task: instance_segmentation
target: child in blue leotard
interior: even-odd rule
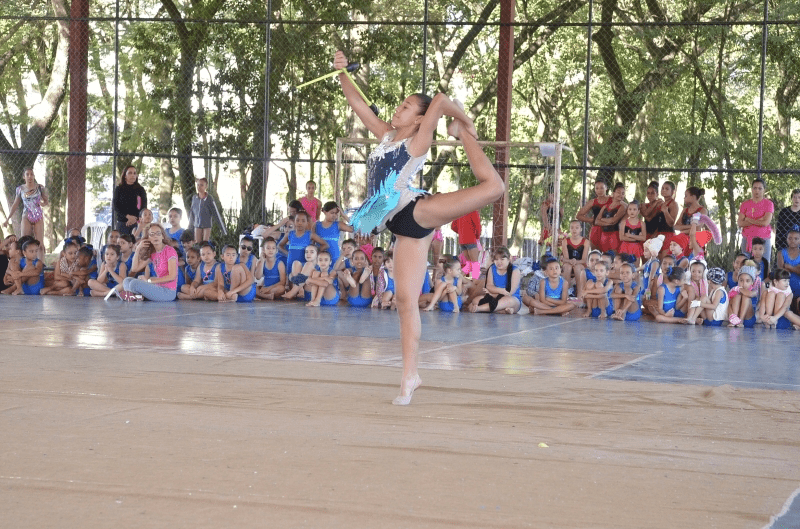
[[[473,300],[469,307],[470,312],[496,312],[508,314],[516,314],[521,307],[520,272],[518,268],[511,264],[511,255],[506,247],[497,247],[493,253],[493,263],[489,268],[486,278],[486,284],[483,290],[484,296]]]
[[[394,254],[391,250],[384,253],[383,265],[376,281],[376,291],[372,303],[372,308],[389,309],[396,309],[394,271]]]
[[[256,295],[256,285],[250,270],[242,263],[236,263],[238,253],[234,246],[227,245],[223,248],[222,255],[223,259],[219,266],[216,276],[216,288],[207,290],[205,295],[206,299],[213,300],[215,297],[218,302],[252,302]]]
[[[310,306],[329,306],[336,305],[340,299],[336,272],[333,267],[332,256],[328,251],[319,251],[317,258],[317,265],[306,283],[309,288],[310,294],[310,301],[305,305]]]
[[[751,260],[746,260],[740,270],[738,278],[738,286],[733,288],[729,293],[729,315],[728,317],[731,327],[743,327],[752,328],[756,322],[756,308],[758,303],[760,291],[760,279],[755,262]]]
[[[308,245],[304,250],[304,262],[301,267],[299,262],[295,260],[294,267],[295,272],[288,278],[292,285],[288,291],[282,295],[282,298],[289,300],[301,297],[307,301],[310,301],[310,285],[306,285],[309,278],[316,268],[317,262],[317,247],[313,245]]]
[[[239,252],[236,259],[236,264],[242,263],[250,270],[251,275],[255,275],[258,259],[256,256],[257,249],[255,247],[256,241],[251,235],[245,234],[241,239]]]
[[[344,284],[345,294],[347,300],[350,306],[362,308],[369,307],[373,298],[372,293],[371,280],[372,272],[365,252],[359,249],[354,251],[352,257],[352,263],[353,267],[352,271],[347,269],[342,271],[339,276],[340,282]]]
[[[531,314],[540,315],[558,315],[565,316],[576,306],[568,301],[568,282],[561,274],[561,266],[556,258],[551,257],[546,261],[545,268],[546,279],[540,282],[538,296],[534,298],[525,298],[530,300],[528,305]]]
[[[294,228],[279,244],[279,249],[284,249],[288,250],[286,267],[287,273],[291,276],[298,274],[303,267],[305,262],[304,257],[306,247],[314,242],[318,245],[320,250],[328,250],[328,243],[309,230],[309,215],[304,211],[299,211],[295,214],[294,221]]]
[[[135,241],[131,234],[123,234],[119,236],[118,243],[120,247],[120,261],[126,265],[126,270],[129,277],[131,276],[134,256],[134,249]]]
[[[620,281],[613,290],[611,297],[614,302],[614,312],[610,318],[622,321],[638,321],[641,317],[642,313],[641,300],[641,288],[635,280],[635,266],[630,262],[621,264],[620,271]]]
[[[800,296],[800,226],[793,225],[789,230],[787,237],[787,247],[781,250],[777,255],[777,268],[784,269],[790,273],[790,289],[795,297]]]
[[[793,326],[790,321],[785,318],[785,314],[789,311],[793,297],[792,291],[790,287],[790,272],[784,269],[779,268],[771,272],[771,284],[764,295],[762,301],[758,306],[758,314],[757,319],[767,328],[789,329]]]
[[[654,315],[657,322],[666,323],[684,323],[685,314],[680,311],[676,306],[683,285],[685,272],[684,269],[678,266],[673,266],[668,270],[663,284],[658,287],[658,303],[656,307],[656,314]]]
[[[462,268],[460,261],[456,258],[451,256],[446,258],[445,262],[442,266],[442,275],[437,278],[436,284],[427,305],[423,310],[426,311],[432,311],[437,304],[442,312],[451,312],[456,313],[460,312],[462,305],[461,295],[463,291],[463,281],[460,281]]]
[[[41,245],[37,239],[29,239],[22,244],[22,253],[23,257],[20,260],[18,270],[9,271],[15,285],[15,289],[11,295],[39,295],[44,285],[43,262],[37,258],[38,253]]]
[[[256,268],[256,279],[264,279],[257,291],[257,298],[267,300],[274,300],[276,296],[282,295],[286,290],[286,271],[285,264],[278,257],[278,253],[277,244],[274,238],[270,236],[264,240],[264,247],[262,258]]]
[[[120,254],[120,247],[116,244],[108,244],[105,248],[104,261],[101,265],[96,279],[89,279],[88,285],[91,290],[90,295],[94,297],[103,297],[113,288],[122,283],[125,277],[127,277],[127,271],[124,263],[120,262],[119,258]]]
[[[353,233],[353,227],[339,220],[341,214],[341,210],[336,202],[331,201],[326,203],[322,207],[322,211],[324,215],[323,220],[316,222],[314,229],[317,236],[328,243],[328,252],[330,253],[333,263],[336,264],[340,255],[339,237],[341,232]]]
[[[593,268],[593,275],[596,280],[587,282],[584,292],[584,297],[586,304],[586,311],[582,317],[590,317],[604,319],[610,316],[613,312],[613,306],[611,302],[610,295],[614,285],[611,279],[607,278],[609,271],[609,265],[602,259],[596,262]]]
[[[194,281],[190,284],[185,284],[178,295],[180,299],[184,299],[188,300],[193,299],[216,299],[216,275],[220,264],[216,260],[216,253],[213,246],[206,241],[200,248],[200,261]]]

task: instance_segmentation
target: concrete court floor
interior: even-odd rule
[[[410,410],[424,418],[437,411],[437,400],[453,398],[448,393],[469,388],[459,399],[491,400],[493,382],[526,393],[540,387],[569,394],[570,388],[603,393],[652,391],[656,395],[678,392],[677,401],[664,397],[679,414],[681,398],[695,399],[697,392],[712,400],[737,400],[736,393],[747,388],[755,391],[747,402],[781,402],[777,423],[755,421],[758,428],[791,424],[777,439],[754,432],[754,437],[780,446],[761,478],[782,485],[757,500],[753,512],[732,516],[742,524],[727,525],[731,520],[693,525],[676,516],[601,516],[593,506],[580,515],[557,508],[539,524],[525,514],[525,501],[519,499],[512,514],[479,510],[476,515],[439,520],[432,509],[417,520],[419,526],[655,527],[665,521],[665,527],[762,527],[785,506],[787,511],[776,523],[778,528],[797,520],[798,504],[788,500],[800,480],[800,453],[797,443],[785,442],[790,430],[797,431],[798,391],[800,387],[800,333],[759,329],[721,329],[547,317],[422,313],[423,333],[420,354],[424,385],[416,394]],[[69,430],[72,419],[62,406],[80,392],[64,389],[63,370],[87,377],[86,384],[101,384],[118,364],[127,378],[144,382],[141,388],[125,386],[129,392],[156,391],[145,379],[158,372],[161,385],[195,370],[190,360],[221,362],[261,377],[261,369],[282,373],[277,377],[302,396],[305,385],[329,376],[341,385],[364,382],[371,414],[395,416],[408,411],[386,406],[396,391],[400,362],[396,313],[339,307],[309,308],[293,303],[222,304],[208,303],[128,303],[79,298],[12,298],[0,299],[0,365],[5,366],[0,418],[10,448],[0,454],[0,467],[19,458],[30,438],[12,434],[24,422],[32,394],[44,395],[44,416],[57,423],[51,427],[30,427],[38,448],[48,448],[41,436]],[[17,505],[9,511],[20,521],[28,520],[24,506],[53,495],[67,504],[74,493],[64,476],[41,488],[45,476],[27,473],[25,464],[17,464],[17,473],[0,471],[0,483]],[[286,511],[277,526],[314,526],[321,518],[329,527],[367,520],[366,526],[394,526],[396,513],[382,500],[367,501],[373,511],[346,514],[325,512],[324,493],[307,502],[319,509],[309,525]],[[169,520],[170,507],[142,498],[141,489],[148,476],[116,485],[115,495],[136,497],[162,520]],[[35,518],[41,528],[65,515],[91,519],[93,513],[63,505],[51,517]],[[95,518],[127,526],[138,526],[130,512],[117,518],[107,512]],[[429,433],[446,444],[448,436],[460,437],[445,421]],[[104,505],[103,487],[89,488],[90,504]],[[643,433],[641,442],[659,444],[657,428]],[[182,436],[196,434],[206,419],[200,418],[198,424],[184,425]],[[101,482],[102,468],[87,469],[92,483]],[[73,454],[64,453],[52,460],[66,468]],[[85,406],[103,408],[110,404],[89,399]],[[166,496],[189,489],[185,484],[167,490]],[[109,434],[108,442],[125,444],[118,433]],[[372,425],[375,417],[363,416],[359,420]],[[204,363],[197,372],[218,369]],[[207,522],[222,514],[212,509],[211,518],[199,519]],[[289,421],[297,410],[282,410]],[[109,370],[92,375],[94,365]],[[143,365],[130,365],[140,357]],[[66,475],[82,472],[72,468]]]

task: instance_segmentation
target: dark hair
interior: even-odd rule
[[[346,244],[351,244],[357,248],[358,248],[358,244],[357,243],[354,239],[350,238],[346,239],[341,243],[343,247]]]
[[[683,280],[685,273],[684,269],[678,266],[673,266],[668,275],[668,280],[677,282],[681,282]]]
[[[603,184],[606,188],[608,188],[608,184],[606,180],[602,178],[598,178],[597,180],[596,178],[595,184],[599,183]]]
[[[271,242],[276,243],[277,243],[276,239],[274,237],[270,236],[269,236],[264,239],[264,244]]]
[[[740,252],[736,254],[734,258],[734,261],[740,257],[746,258],[745,259],[745,260],[749,258],[749,255],[745,253]]]
[[[180,242],[184,243],[187,242],[194,240],[194,234],[192,230],[187,229],[181,234],[180,238]]]
[[[230,244],[227,244],[223,246],[221,253],[224,254],[227,250],[231,249],[238,254],[238,250],[237,247]]]
[[[318,253],[318,257],[323,254],[325,254],[329,256],[332,260],[332,256],[328,250],[319,250]]]
[[[190,253],[196,254],[199,258],[200,253],[199,249],[197,247],[193,246],[186,249],[186,255],[188,255]]]
[[[373,248],[372,254],[374,255],[375,252],[379,252],[385,255],[386,251],[382,248],[384,247],[377,246]]]
[[[384,261],[389,260],[393,260],[393,252],[394,251],[390,250],[384,253]]]
[[[121,255],[121,249],[119,245],[117,244],[110,244],[105,247],[106,252],[110,249],[116,253],[118,257],[119,256]]]
[[[64,242],[63,249],[65,250],[69,247],[70,247],[74,246],[79,248],[80,250],[80,246],[79,242],[71,238],[70,239],[66,239]]]
[[[767,186],[763,178],[759,177],[758,177],[753,180],[752,185],[754,185],[760,182],[766,191]]]
[[[771,275],[772,275],[774,280],[779,280],[790,279],[791,275],[789,271],[782,268],[779,268],[774,270]]]
[[[421,93],[416,93],[412,95],[417,97],[419,101],[419,106],[421,107],[421,111],[420,115],[424,115],[427,111],[432,101],[431,97],[425,94]]]
[[[148,208],[143,208],[138,212],[138,216],[140,219],[144,211],[150,211],[152,215],[152,211]]]
[[[308,180],[305,185],[307,186],[309,184],[314,184],[314,185],[316,189],[317,185],[316,182],[312,179],[313,180]]]
[[[699,199],[705,195],[705,189],[694,186],[687,188],[687,192],[692,195],[698,199]]]
[[[674,263],[676,260],[676,259],[674,255],[668,254],[662,258],[662,264],[663,266],[663,262],[667,259],[671,259]]]
[[[309,221],[311,217],[310,216],[305,210],[300,210],[294,215],[293,220],[296,220],[298,216],[305,216]]]
[[[334,201],[329,201],[324,204],[321,211],[326,212],[331,211],[331,210],[339,208],[338,204]]]
[[[633,205],[637,205],[635,206],[640,207],[640,202],[636,199],[632,199],[628,204],[628,206]]]
[[[664,185],[668,185],[674,193],[676,186],[674,182],[668,180],[664,182]]]
[[[752,239],[751,246],[758,245],[765,245],[766,242],[765,239],[759,237],[755,237]]]
[[[603,266],[608,272],[609,268],[608,264],[601,260],[600,260],[595,263],[595,266],[599,266],[597,265]]]
[[[492,256],[501,255],[502,257],[510,259],[511,257],[510,251],[509,251],[507,247],[503,246],[500,246],[495,248],[492,252]]]
[[[195,179],[195,183],[202,182],[208,184],[208,179],[204,177],[200,177],[202,178],[197,178]]]
[[[546,269],[548,265],[552,263],[555,263],[560,265],[558,259],[552,256],[548,256],[550,257],[545,258],[545,267]]]
[[[132,185],[134,186],[138,184],[138,169],[136,169],[136,167],[132,165],[127,165],[129,166],[124,167],[120,175],[120,181],[118,185],[122,186],[124,185],[128,185],[125,180],[125,176],[128,170],[128,169],[132,168],[136,170],[137,170],[137,180]]]
[[[800,195],[800,188],[794,188],[791,193],[791,197],[793,197],[796,195]]]
[[[653,189],[657,192],[659,191],[659,185],[658,181],[652,181],[648,184],[648,188],[652,188]]]
[[[199,245],[199,248],[202,249],[207,247],[211,249],[214,252],[216,252],[216,250],[213,244],[209,241],[206,241]]]
[[[613,189],[615,191],[618,189],[622,188],[623,190],[625,187],[625,185],[621,182],[616,182]]]
[[[91,258],[94,256],[92,249],[88,247],[80,247],[78,251],[78,255],[83,255],[88,257]]]
[[[446,271],[453,269],[457,264],[461,264],[458,258],[453,256],[447,256],[445,261],[443,264],[443,270]]]
[[[174,211],[178,213],[178,214],[182,216],[183,212],[182,209],[175,207],[173,207],[167,212],[170,213]]]
[[[129,243],[131,244],[135,244],[135,240],[132,234],[121,234],[119,237],[120,240],[124,240]]]
[[[303,206],[301,202],[298,200],[293,200],[289,202],[287,207],[290,208],[294,209],[299,212],[300,211],[305,211]]]
[[[34,238],[32,238],[27,240],[23,243],[21,248],[23,252],[30,246],[37,246],[37,247],[41,246],[41,243],[37,240]]]
[[[628,262],[624,262],[621,266],[621,268],[626,266],[630,268],[633,273],[637,272],[636,271],[635,267],[632,263]]]

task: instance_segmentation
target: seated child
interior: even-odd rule
[[[104,262],[101,265],[96,279],[89,279],[88,284],[90,291],[90,295],[94,297],[104,297],[112,289],[121,284],[127,275],[127,271],[124,263],[120,261],[120,255],[121,251],[119,245],[115,244],[108,244],[105,248]]]
[[[375,296],[373,297],[372,308],[389,309],[396,309],[394,274],[393,265],[393,252],[390,250],[384,254],[383,264],[376,283]]]
[[[282,295],[283,299],[289,300],[301,297],[307,301],[310,301],[310,285],[305,285],[312,273],[316,269],[317,263],[318,251],[315,245],[310,244],[305,247],[304,254],[305,261],[301,263],[301,260],[294,259],[292,272],[289,278],[292,286],[287,292]]]
[[[787,247],[778,252],[777,257],[777,268],[784,269],[790,273],[790,287],[794,296],[796,297],[800,296],[800,226],[794,225],[789,230],[787,237]]]
[[[432,311],[437,304],[442,312],[451,312],[456,313],[460,312],[462,305],[461,295],[463,291],[463,281],[460,281],[462,268],[461,264],[458,258],[450,257],[442,265],[442,274],[436,274],[436,278],[434,290],[429,299],[426,307],[423,308],[424,311]]]
[[[112,244],[117,245],[119,240],[120,235],[120,231],[113,229],[109,234],[107,239],[107,243],[101,247],[99,255],[101,261],[105,261],[105,256],[104,256],[107,246]]]
[[[737,286],[738,286],[738,277],[739,271],[744,262],[748,257],[745,253],[738,253],[734,259],[733,266],[733,270],[728,272],[726,278],[725,288],[729,290]]]
[[[324,250],[317,253],[317,265],[311,274],[306,284],[310,286],[310,301],[305,305],[310,306],[318,306],[322,305],[329,306],[336,305],[340,298],[339,294],[337,274],[334,269],[334,265],[331,254]]]
[[[483,291],[483,297],[473,299],[469,306],[470,312],[482,312],[516,314],[521,307],[521,296],[520,285],[521,277],[519,269],[511,263],[511,256],[509,250],[505,247],[499,247],[494,250],[492,258],[493,262],[486,274],[486,281]]]
[[[87,297],[91,295],[88,283],[89,279],[96,279],[98,274],[98,267],[94,252],[89,244],[80,248],[78,252],[78,266],[74,273],[77,286],[76,291],[76,295],[83,295]]]
[[[613,306],[611,302],[610,294],[615,284],[608,278],[609,266],[604,259],[600,259],[594,266],[592,274],[596,279],[587,282],[584,292],[584,300],[586,304],[586,311],[582,317],[590,317],[604,319],[610,316],[613,312]]]
[[[237,263],[238,254],[234,246],[226,245],[222,251],[223,259],[219,266],[216,276],[216,292],[210,289],[205,292],[205,299],[211,300],[215,299],[220,302],[252,302],[256,295],[256,287],[254,279],[249,269],[244,263]]]
[[[133,277],[132,271],[131,269],[133,265],[134,251],[135,240],[131,234],[121,234],[118,239],[118,244],[120,247],[120,261],[126,265],[126,269],[129,277]]]
[[[581,306],[585,306],[583,299],[583,292],[588,281],[595,281],[596,277],[593,275],[594,265],[601,259],[602,253],[598,250],[593,250],[589,252],[586,267],[576,278],[578,298],[581,302]]]
[[[189,248],[195,246],[196,242],[194,236],[194,230],[184,230],[180,237],[179,245],[182,253],[185,256]]]
[[[771,284],[764,295],[762,301],[758,306],[758,315],[757,319],[763,323],[766,328],[788,329],[792,327],[791,322],[783,316],[788,312],[790,308],[793,296],[790,286],[790,273],[784,269],[775,269],[771,275]]]
[[[54,275],[52,284],[41,289],[41,295],[74,295],[77,288],[75,273],[78,267],[78,257],[79,244],[73,240],[69,240],[64,245],[61,255],[54,269]]]
[[[610,318],[622,321],[638,321],[641,317],[642,313],[641,302],[641,286],[637,284],[634,263],[624,262],[620,268],[620,282],[616,285],[611,294],[614,307],[614,312]]]
[[[708,282],[708,290],[707,295],[695,300],[690,306],[686,318],[688,324],[700,324],[717,327],[722,325],[723,321],[727,321],[729,297],[725,289],[722,285],[725,280],[725,272],[720,268],[709,268],[705,274]]]
[[[770,266],[769,261],[764,256],[766,242],[763,238],[757,237],[753,237],[751,245],[752,259],[756,264],[756,266],[759,271],[759,278],[761,283],[764,283],[769,276]]]
[[[250,234],[245,234],[242,238],[240,245],[240,249],[236,259],[236,264],[242,263],[250,270],[251,275],[255,276],[255,272],[258,264],[258,259],[256,256],[257,250],[256,245],[256,241]]]
[[[133,233],[134,239],[138,241],[144,237],[147,232],[147,229],[153,221],[153,215],[151,209],[143,208],[139,213],[139,217],[138,221],[137,226]]]
[[[638,271],[641,273],[642,283],[642,294],[646,300],[651,298],[652,291],[655,290],[658,277],[661,273],[660,262],[658,258],[664,239],[663,234],[658,236],[645,242],[643,246],[643,260],[645,261]]]
[[[740,270],[738,278],[739,285],[730,290],[729,295],[730,302],[728,319],[730,323],[731,327],[743,327],[752,328],[756,322],[756,310],[758,303],[761,285],[755,262],[751,260],[746,260]]]
[[[285,264],[278,259],[277,241],[269,235],[264,241],[262,257],[256,268],[256,279],[263,279],[261,286],[257,290],[257,298],[267,300],[274,300],[276,296],[282,295],[286,290],[286,273]]]
[[[688,282],[686,282],[686,288],[683,289],[681,295],[683,299],[679,301],[679,305],[687,305],[687,314],[689,313],[688,309],[692,307],[699,308],[700,302],[698,301],[708,296],[708,282],[706,278],[706,264],[704,260],[700,259],[693,259],[689,267]],[[694,318],[686,323],[693,324]]]
[[[187,283],[182,286],[181,291],[177,294],[179,299],[183,300],[202,299],[207,299],[206,293],[212,291],[216,291],[216,276],[219,268],[219,264],[216,260],[216,253],[213,247],[210,243],[206,242],[201,245],[199,252],[200,258],[195,277],[191,284]]]
[[[534,298],[524,298],[530,302],[527,305],[531,314],[540,315],[558,315],[565,316],[576,306],[568,301],[568,293],[567,282],[561,274],[561,268],[557,259],[550,257],[545,264],[545,270],[546,278],[540,282],[538,290],[538,296]]]
[[[8,236],[4,242],[4,249],[8,262],[6,268],[3,272],[3,283],[0,287],[2,294],[11,294],[17,289],[13,278],[11,272],[19,272],[20,260],[22,256],[20,245],[15,236]]]
[[[179,208],[175,207],[168,210],[168,221],[170,226],[164,230],[170,238],[179,243],[181,242],[181,238],[185,230],[181,228],[182,210]]]
[[[664,276],[664,283],[658,287],[657,294],[658,303],[655,307],[655,321],[662,323],[685,323],[685,319],[686,313],[682,311],[678,303],[684,282],[685,270],[678,266],[671,266]]]
[[[365,252],[359,249],[353,251],[352,258],[352,271],[347,269],[339,272],[340,283],[344,285],[345,295],[350,306],[362,308],[369,307],[372,301],[372,295],[371,278],[372,272]]]
[[[22,254],[16,269],[8,272],[13,280],[16,288],[11,295],[39,295],[44,285],[43,262],[37,258],[40,248],[40,244],[38,240],[31,238],[24,241],[21,246]]]

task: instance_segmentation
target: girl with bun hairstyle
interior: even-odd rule
[[[708,216],[708,210],[701,204],[701,200],[705,193],[705,189],[693,186],[687,189],[685,193],[684,207],[680,215],[676,220],[674,226],[676,234],[672,237],[672,241],[678,243],[683,250],[684,255],[689,255],[691,251],[689,233],[691,229],[691,217],[697,213]],[[710,232],[702,231],[696,231],[696,238],[697,244],[701,247],[705,247],[713,238]]]

